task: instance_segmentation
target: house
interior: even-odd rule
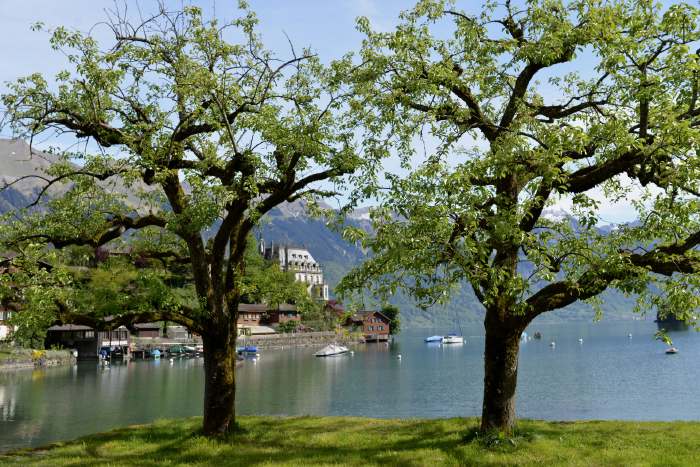
[[[306,248],[287,245],[272,245],[266,248],[263,240],[261,238],[260,243],[260,250],[264,257],[268,260],[278,261],[282,271],[289,272],[293,272],[297,281],[302,282],[308,285],[307,289],[311,297],[319,301],[326,301],[329,297],[329,285],[325,282],[322,268]]]
[[[284,324],[291,321],[292,322],[301,323],[301,315],[297,310],[295,305],[289,304],[280,304],[276,309],[268,311],[269,315],[269,320],[270,324],[275,325]]]
[[[270,307],[264,304],[239,304],[239,314],[237,323],[239,330],[246,334],[272,334],[276,332],[274,328],[281,324],[291,321],[300,322],[301,317],[297,310],[295,305],[289,304],[281,304],[276,307]]]
[[[52,326],[48,329],[45,344],[47,348],[54,346],[59,346],[65,348],[78,350],[78,359],[86,359],[97,358],[101,347],[120,348],[125,355],[129,346],[130,333],[125,326],[121,326],[116,329],[107,331],[96,331],[90,326],[70,324]]]
[[[390,319],[379,311],[369,310],[362,311],[358,311],[348,318],[346,322],[346,327],[351,327],[356,330],[362,332],[366,341],[388,341],[390,333]]]
[[[162,323],[156,323],[140,323],[132,325],[132,336],[139,338],[157,338],[162,337],[163,332],[163,327]]]

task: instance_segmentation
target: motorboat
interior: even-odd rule
[[[247,346],[237,348],[237,352],[239,355],[248,354],[257,354],[258,350],[257,346],[251,345],[245,345]]]
[[[674,347],[670,347],[664,352],[667,354],[674,354],[678,353],[678,349]]]
[[[336,344],[330,344],[325,347],[314,354],[317,357],[325,357],[339,355],[349,352],[348,348],[344,346]]]
[[[431,336],[424,339],[425,342],[428,343],[439,343],[443,341],[443,336],[437,335],[433,336]]]
[[[443,336],[442,341],[443,344],[463,344],[464,340],[463,336],[455,334],[448,334],[447,336]]]

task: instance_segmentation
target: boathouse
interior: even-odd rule
[[[67,349],[74,349],[78,350],[78,359],[88,359],[97,358],[101,347],[120,348],[125,352],[128,348],[130,335],[128,329],[123,326],[113,330],[105,331],[96,331],[91,327],[83,325],[68,324],[51,326],[48,330],[45,342],[46,349],[56,345]]]

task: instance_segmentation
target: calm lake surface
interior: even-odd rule
[[[403,332],[391,346],[376,344],[357,345],[353,356],[314,359],[311,347],[261,352],[262,356],[239,367],[237,405],[239,414],[312,415],[350,415],[374,417],[433,417],[479,416],[483,383],[483,327],[463,327],[466,344],[446,346],[422,343],[422,338],[448,330],[425,330]],[[673,420],[700,419],[700,334],[691,330],[670,333],[679,354],[664,355],[665,345],[653,339],[657,324],[649,321],[609,322],[594,323],[537,324],[527,332],[541,331],[544,339],[525,342],[521,347],[517,409],[519,417],[559,420],[599,419]],[[130,424],[149,422],[156,419],[202,415],[203,365],[202,359],[175,361],[135,361],[103,371],[94,363],[82,363],[73,367],[0,373],[0,451],[46,444]],[[555,349],[548,345],[556,340]]]

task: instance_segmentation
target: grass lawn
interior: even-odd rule
[[[183,465],[399,465],[406,466],[459,465],[536,465],[540,466],[567,465],[633,466],[637,465],[682,466],[700,465],[700,422],[614,422],[602,421],[565,423],[521,420],[514,440],[474,438],[475,419],[395,420],[337,417],[300,417],[294,418],[240,417],[242,431],[226,441],[209,440],[196,434],[202,418],[158,421],[152,424],[133,426],[36,449],[0,455],[0,464],[59,466],[95,465],[106,466],[136,465],[140,466]]]

